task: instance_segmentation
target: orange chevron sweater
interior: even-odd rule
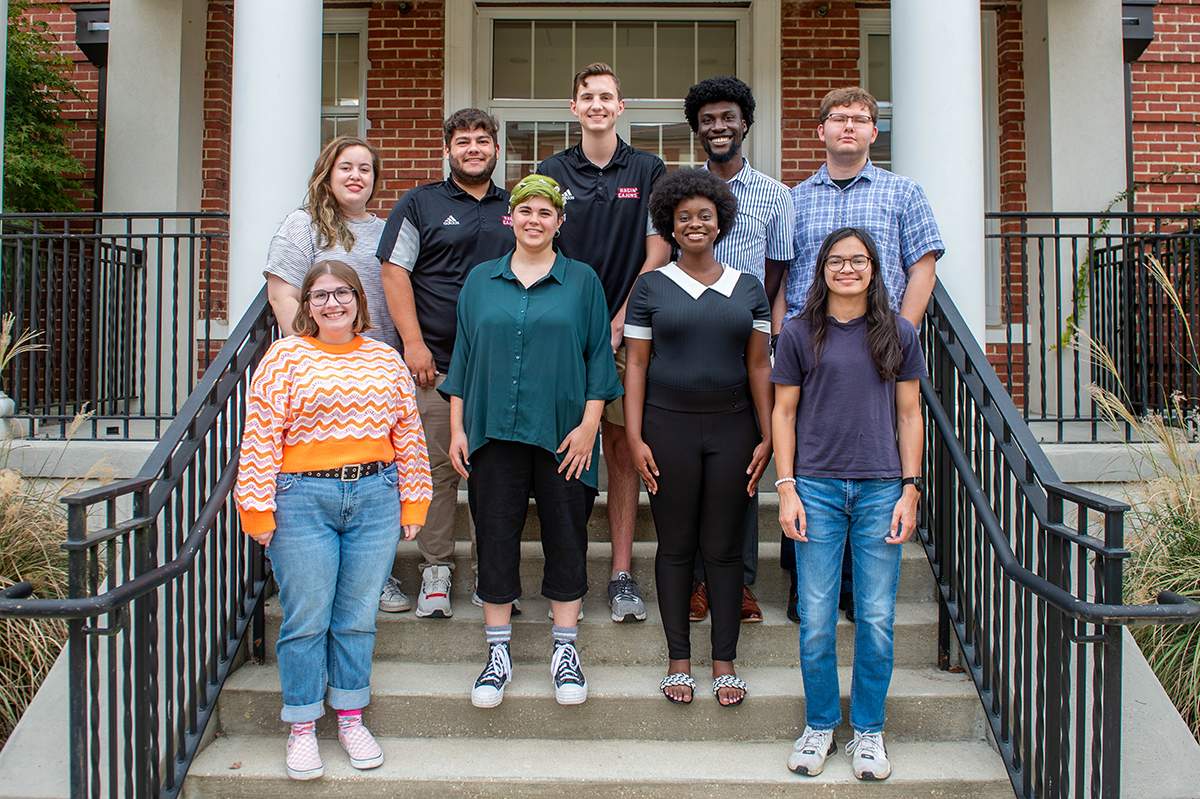
[[[326,345],[311,337],[290,337],[274,342],[253,376],[248,402],[235,496],[243,529],[252,535],[274,530],[275,484],[276,474],[328,469],[354,463],[396,460],[400,476],[401,524],[423,524],[433,494],[425,438],[415,402],[413,380],[397,352],[386,344],[358,336],[347,345]]]

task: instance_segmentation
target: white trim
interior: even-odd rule
[[[369,9],[355,9],[327,9],[323,10],[322,30],[323,34],[340,33],[366,33]]]
[[[1000,183],[1000,137],[998,71],[997,15],[995,11],[985,10],[981,12],[981,62],[983,77],[982,88],[984,147],[984,191],[985,211],[999,211],[1001,198]],[[1002,297],[1004,280],[999,238],[985,241],[985,319],[988,326],[1002,324]]]
[[[322,19],[322,34],[358,34],[359,50],[359,105],[356,109],[358,118],[358,130],[357,135],[361,138],[367,138],[369,123],[367,115],[367,76],[370,66],[368,55],[368,23],[369,9],[362,9],[324,9]],[[321,106],[322,119],[327,115],[349,116],[350,107],[341,107]]]
[[[474,0],[445,0],[444,46],[445,50],[444,65],[444,116],[448,117],[456,111],[464,108],[475,107],[478,94],[474,79],[476,68],[476,46],[477,16]]]
[[[1031,342],[1029,325],[1021,323],[1012,323],[1008,326],[1011,331],[1013,346],[1023,346]],[[986,327],[985,344],[1008,344],[1005,326],[1000,325]]]
[[[722,274],[713,284],[707,285],[701,283],[689,275],[674,261],[658,270],[662,274],[674,282],[696,301],[706,292],[710,289],[728,298],[732,296],[733,291],[742,273],[722,263]]]
[[[781,5],[777,0],[756,0],[751,8],[749,25],[738,25],[738,50],[740,59],[743,52],[749,51],[750,57],[749,71],[742,73],[754,92],[756,104],[755,123],[743,148],[743,155],[752,155],[757,170],[777,180],[781,178],[782,148],[782,122]],[[753,34],[752,45],[747,41],[743,47],[743,31],[747,27]]]

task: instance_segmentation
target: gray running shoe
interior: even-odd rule
[[[379,609],[385,612],[396,613],[410,610],[412,606],[411,600],[401,589],[401,581],[390,575],[383,587],[379,602]]]
[[[614,622],[635,621],[641,621],[646,619],[646,610],[636,582],[632,578],[628,572],[621,571],[608,583],[608,593],[611,609],[611,617]]]
[[[833,730],[817,730],[806,726],[804,733],[795,743],[787,764],[789,769],[798,774],[809,776],[817,776],[822,772],[828,756],[837,752],[837,746],[833,736]]]
[[[864,780],[884,780],[890,775],[890,765],[883,739],[882,732],[868,733],[860,733],[856,731],[853,740],[847,747],[847,753],[852,756],[852,768],[857,779]]]

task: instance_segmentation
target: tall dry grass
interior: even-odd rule
[[[1123,400],[1124,389],[1110,354],[1094,341],[1087,344],[1092,358],[1118,379],[1116,393],[1093,386],[1091,392],[1102,415],[1116,428],[1128,422],[1135,434],[1127,445],[1139,458],[1145,483],[1140,496],[1132,498],[1133,522],[1127,544],[1134,554],[1125,570],[1126,602],[1151,604],[1159,591],[1168,590],[1200,601],[1200,459],[1190,439],[1189,428],[1194,429],[1198,414],[1196,398],[1186,398],[1176,390],[1168,398],[1168,413],[1135,417]],[[1153,670],[1195,737],[1200,741],[1200,624],[1133,627],[1132,632]],[[1184,304],[1159,261],[1147,255],[1146,268],[1166,294],[1181,320],[1187,340],[1178,343],[1177,352],[1192,370],[1200,370],[1196,342]]]

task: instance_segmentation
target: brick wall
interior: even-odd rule
[[[1200,200],[1200,96],[1200,0],[1162,0],[1154,10],[1155,40],[1132,69],[1135,182],[1155,180],[1155,185],[1138,190],[1136,210],[1163,213],[1177,212],[1196,205]],[[1160,179],[1161,173],[1183,170],[1172,176]]]
[[[206,66],[204,82],[204,129],[202,143],[202,188],[200,210],[207,212],[229,212],[229,169],[232,84],[233,16],[232,0],[215,0],[208,4],[206,23]],[[211,319],[224,321],[227,316],[228,276],[228,252],[227,239],[214,240],[211,261],[211,273],[200,277],[200,308],[206,307],[205,296],[211,291]],[[224,222],[207,222],[203,228],[227,232],[229,226]],[[200,358],[202,368],[207,359]]]

